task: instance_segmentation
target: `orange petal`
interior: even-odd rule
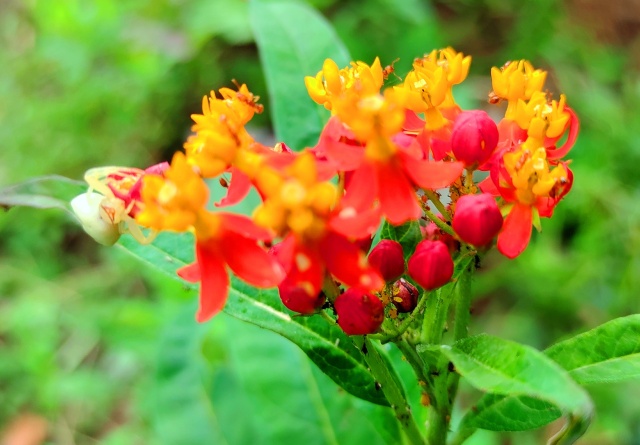
[[[381,289],[384,285],[384,280],[376,270],[367,263],[365,254],[359,248],[356,244],[350,242],[345,237],[334,232],[329,232],[321,241],[319,245],[320,253],[329,271],[340,281],[348,286],[358,288],[365,291],[376,291]]]
[[[195,283],[199,282],[201,278],[200,267],[197,262],[192,263],[180,268],[176,271],[177,275],[183,279],[188,282]]]
[[[380,206],[384,215],[394,225],[399,225],[410,220],[419,218],[422,214],[421,209],[417,201],[416,192],[409,180],[400,166],[389,163],[378,163],[376,166],[376,180],[378,184],[378,197],[380,201]]]
[[[217,252],[208,248],[204,245],[196,244],[196,254],[201,274],[200,305],[195,319],[199,322],[203,322],[208,320],[222,310],[225,304],[228,295],[229,279],[224,266],[224,262]]]
[[[246,197],[250,190],[251,183],[248,177],[243,172],[232,166],[230,170],[231,174],[231,178],[227,192],[227,195],[214,205],[217,207],[222,207],[236,204]]]
[[[452,184],[462,174],[464,167],[463,163],[459,162],[429,161],[425,160],[419,161],[402,153],[400,154],[404,169],[414,183],[423,188],[430,189],[436,189],[446,187]]]
[[[255,240],[246,237],[234,232],[226,231],[222,237],[217,241],[224,257],[225,262],[237,276],[253,286],[266,288],[278,285],[283,279],[285,275],[284,271],[277,259],[274,256],[270,255],[257,244]]]
[[[221,217],[222,227],[227,231],[233,232],[247,238],[250,238],[254,240],[269,240],[273,238],[272,234],[268,230],[258,226],[249,218],[245,216],[229,213],[216,213],[216,215]]]
[[[531,236],[532,228],[532,207],[520,203],[516,203],[511,210],[504,221],[503,228],[498,237],[497,245],[498,249],[502,254],[511,259],[515,258],[524,251],[528,244]]]

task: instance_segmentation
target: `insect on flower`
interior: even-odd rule
[[[81,221],[86,232],[101,244],[112,245],[118,240],[121,234],[128,233],[141,244],[148,244],[155,239],[157,232],[152,229],[147,235],[134,218],[136,214],[140,209],[140,198],[141,178],[148,172],[162,172],[166,167],[166,163],[151,166],[146,170],[128,167],[118,167],[114,166],[93,168],[87,171],[83,177],[90,187],[87,192],[78,196],[72,200],[71,205],[74,212]]]
[[[400,80],[402,80],[396,73],[395,75],[395,71],[394,64],[400,60],[400,58],[397,58],[394,60],[382,70],[382,74],[384,79],[387,80],[390,74],[394,74],[394,76]]]

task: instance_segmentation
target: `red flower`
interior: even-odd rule
[[[217,212],[214,216],[219,218],[220,225],[216,236],[208,239],[196,241],[196,262],[178,269],[178,275],[189,282],[201,282],[199,310],[196,317],[198,322],[206,321],[215,315],[224,307],[228,294],[229,280],[226,268],[230,268],[237,276],[253,286],[265,288],[278,285],[284,278],[284,271],[276,259],[270,255],[258,244],[258,240],[265,240],[270,238],[268,232],[254,225],[250,219],[243,216]]]

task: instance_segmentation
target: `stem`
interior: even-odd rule
[[[449,226],[446,222],[442,221],[439,217],[429,210],[427,204],[422,204],[422,208],[424,212],[428,219],[432,221],[437,227],[446,233],[454,237],[456,237],[455,233],[451,226]]]
[[[456,284],[455,295],[456,301],[454,319],[454,342],[468,337],[468,328],[470,320],[471,292],[471,277],[474,271],[475,265],[471,260],[467,266],[466,264]],[[457,394],[460,375],[456,372],[451,372],[447,382],[447,388],[448,400],[454,401]]]
[[[471,170],[466,170],[465,178],[464,181],[464,185],[466,193],[471,193],[471,191],[474,185],[473,176],[473,171]]]
[[[385,396],[391,405],[396,417],[404,432],[410,445],[419,445],[424,444],[424,440],[412,415],[410,406],[404,397],[404,393],[397,378],[394,378],[394,373],[387,361],[383,359],[374,343],[369,338],[357,336],[353,338],[355,344],[360,350],[365,344],[367,352],[364,355],[365,360],[370,369],[373,376],[380,386]]]
[[[440,200],[436,192],[428,189],[424,189],[425,194],[434,205],[440,212],[443,217],[446,221],[451,221],[451,217],[445,207]]]
[[[454,332],[454,336],[456,340],[467,335],[467,328],[469,320],[470,290],[470,275],[472,271],[469,267],[474,258],[468,253],[463,255],[455,262],[458,267],[458,275],[452,283],[438,290],[431,303],[427,302],[422,334],[422,343],[428,345],[438,345],[442,343],[442,338],[452,296],[456,297],[456,306]],[[459,376],[449,366],[448,362],[440,362],[433,365],[429,373],[433,375],[434,395],[432,402],[429,407],[428,438],[429,445],[444,445],[447,437],[453,402],[456,393]]]
[[[386,343],[402,335],[416,319],[416,318],[422,311],[425,306],[427,299],[427,294],[423,294],[417,305],[414,309],[400,324],[395,327],[395,332],[385,335],[377,337],[371,336],[369,338],[376,338],[380,340],[382,344]]]

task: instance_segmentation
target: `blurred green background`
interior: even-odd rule
[[[371,434],[349,432],[331,412],[331,402],[349,406],[352,421],[366,423],[365,413],[379,408],[349,399],[313,366],[296,347],[271,334],[223,316],[202,327],[193,323],[194,294],[182,285],[146,269],[120,249],[99,247],[62,212],[16,208],[0,213],[0,432],[30,431],[34,436],[18,445],[45,444],[280,444],[294,437],[309,443],[372,443]],[[400,57],[395,70],[402,77],[416,56],[448,44],[474,57],[468,81],[454,92],[464,107],[486,107],[490,67],[522,57],[549,71],[548,89],[565,92],[582,121],[582,133],[571,155],[575,186],[523,255],[513,262],[491,254],[475,283],[473,333],[488,332],[542,348],[563,337],[620,316],[640,312],[640,176],[635,169],[640,163],[640,4],[633,0],[531,0],[466,0],[421,2],[417,0],[309,1],[329,19],[355,59],[371,62],[377,54],[385,65]],[[6,0],[0,3],[0,187],[39,175],[56,173],[79,179],[87,168],[103,165],[146,166],[169,158],[182,144],[203,95],[236,79],[249,85],[269,111],[269,101],[249,23],[246,0],[102,0],[82,1]],[[640,387],[636,384],[589,387],[599,410],[594,424],[580,444],[640,444]],[[559,427],[555,425],[541,431],[509,434],[478,433],[469,444],[536,444]],[[255,129],[270,127],[268,112],[254,120]],[[465,393],[462,402],[472,404],[472,393]],[[371,433],[385,426],[371,425]]]

